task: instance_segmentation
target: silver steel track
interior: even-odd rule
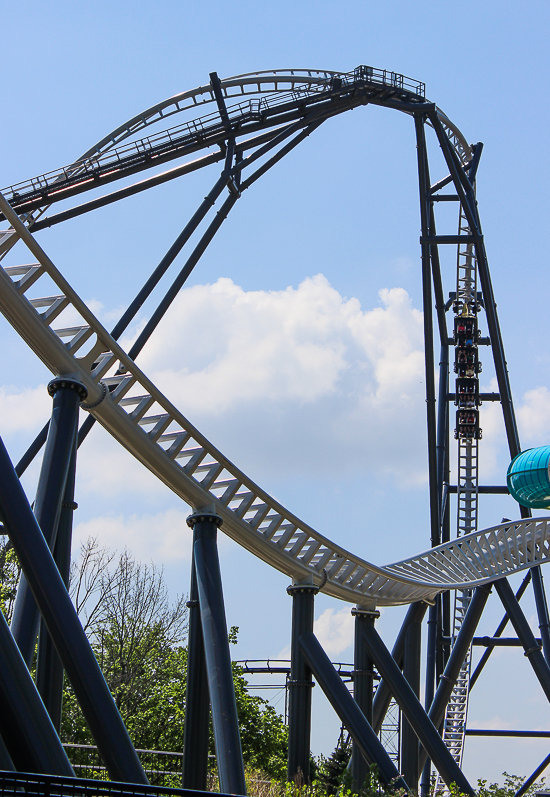
[[[292,578],[321,585],[326,594],[357,604],[399,605],[418,600],[432,601],[436,594],[447,589],[469,589],[550,559],[550,519],[532,519],[503,524],[470,535],[381,568],[349,552],[311,528],[277,502],[217,450],[164,396],[111,337],[52,262],[1,194],[0,208],[13,226],[3,245],[9,249],[18,239],[24,243],[36,262],[0,270],[0,311],[54,375],[76,378],[88,389],[88,410],[131,453],[194,509],[212,508],[224,519],[223,531],[254,554]],[[43,298],[27,298],[31,286],[34,293],[43,279],[53,282],[58,292]],[[58,328],[56,318],[68,307],[80,321],[69,328]],[[403,522],[390,516],[387,524]]]

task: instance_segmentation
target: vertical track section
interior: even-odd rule
[[[478,356],[478,331],[477,316],[479,308],[477,297],[477,262],[473,244],[468,242],[458,244],[457,263],[457,287],[455,303],[454,335],[456,380],[455,401],[457,411],[455,435],[458,451],[457,498],[457,538],[478,530],[478,458],[481,433],[479,422],[479,374],[481,367]],[[462,764],[467,716],[471,667],[471,645],[469,647],[446,709],[443,727],[443,740],[458,765]],[[457,590],[454,598],[452,642],[454,646],[472,598],[472,590]],[[459,216],[459,236],[468,236],[472,233],[462,207]],[[436,792],[449,793],[439,774],[436,780]]]

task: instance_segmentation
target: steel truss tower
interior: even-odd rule
[[[480,531],[477,526],[479,496],[507,492],[506,487],[478,484],[478,450],[482,436],[479,408],[482,401],[500,401],[511,457],[520,451],[509,379],[475,194],[475,180],[483,145],[470,146],[455,125],[425,95],[425,85],[390,71],[360,65],[350,73],[298,69],[251,73],[221,80],[213,71],[208,84],[161,102],[121,125],[71,165],[6,188],[0,195],[0,261],[9,263],[17,244],[35,260],[0,268],[0,311],[51,371],[52,418],[14,469],[5,448],[0,445],[0,514],[23,569],[11,629],[0,616],[0,763],[3,788],[14,792],[33,782],[37,790],[51,788],[51,778],[74,775],[58,737],[63,676],[69,679],[112,779],[133,785],[128,793],[152,793],[145,775],[69,599],[66,590],[77,452],[96,420],[194,510],[188,521],[193,530],[188,689],[182,786],[187,789],[205,790],[209,709],[212,714],[221,791],[244,795],[245,785],[217,549],[218,528],[293,580],[288,590],[292,607],[292,659],[289,677],[289,779],[308,780],[312,685],[315,678],[353,739],[352,776],[359,789],[372,762],[383,780],[429,795],[432,770],[442,792],[455,782],[464,794],[474,791],[461,770],[469,693],[509,620],[548,700],[550,696],[550,633],[540,565],[550,558],[550,524],[521,508],[521,518]],[[410,115],[415,125],[419,179],[431,548],[424,553],[383,567],[369,563],[325,537],[284,508],[216,449],[141,371],[135,360],[239,198],[267,171],[333,116],[366,104],[391,108]],[[110,333],[101,325],[35,239],[34,233],[215,163],[222,166],[213,187]],[[313,634],[314,600],[319,591],[355,605],[354,699]],[[471,643],[494,581],[505,614],[475,672],[471,674]],[[186,257],[135,343],[127,353],[117,342],[184,249]],[[377,606],[411,604],[391,654],[376,631]],[[378,738],[391,704],[398,706],[401,717],[398,763]],[[38,491],[33,512],[18,480],[45,445]],[[543,642],[535,640],[518,602],[532,581]],[[449,246],[457,249],[456,283],[448,297],[444,291],[439,255]],[[480,346],[494,362],[499,392],[479,393]],[[172,162],[176,165],[90,200],[76,196]],[[435,215],[440,202],[456,203],[459,232],[437,232]],[[435,137],[449,173],[431,183],[426,130]],[[422,624],[427,613],[425,707],[420,705]],[[505,576],[526,569],[525,582],[515,596]],[[158,133],[147,129],[179,114],[184,121]],[[458,449],[456,485],[451,483],[452,429]],[[28,673],[39,638],[36,684]],[[548,762],[546,758],[518,792],[520,797]],[[457,522],[451,522],[450,495],[457,495]],[[188,242],[203,221],[205,229],[192,249]],[[77,321],[63,327],[62,315],[67,309]],[[89,413],[78,429],[79,407]],[[45,777],[17,774],[29,769]]]

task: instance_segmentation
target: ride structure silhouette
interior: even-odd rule
[[[4,790],[52,788],[98,794],[98,785],[76,780],[59,738],[63,676],[67,674],[112,780],[127,784],[127,794],[152,791],[67,594],[77,450],[96,421],[193,510],[187,522],[193,531],[188,674],[182,788],[205,791],[208,756],[208,718],[211,711],[221,792],[246,794],[217,546],[218,529],[293,581],[287,590],[292,599],[288,780],[309,780],[311,689],[315,678],[353,739],[351,772],[355,788],[361,788],[371,764],[376,764],[383,782],[428,795],[432,788],[446,793],[454,782],[466,795],[474,792],[461,768],[470,691],[509,620],[548,700],[550,696],[550,630],[540,565],[550,558],[550,518],[531,518],[529,507],[520,506],[520,518],[478,530],[478,504],[481,496],[508,494],[508,486],[478,483],[481,402],[500,402],[511,460],[521,452],[502,340],[475,193],[482,144],[471,145],[445,114],[425,97],[424,84],[389,71],[361,65],[351,72],[292,70],[251,73],[221,80],[213,71],[209,83],[155,105],[116,129],[69,166],[5,188],[0,195],[0,260],[8,262],[23,249],[35,260],[0,268],[0,311],[51,372],[52,418],[14,469],[3,445],[0,449],[0,514],[23,569],[10,629],[1,617],[0,676],[0,759]],[[430,548],[419,555],[382,566],[365,561],[316,531],[280,504],[213,446],[145,375],[135,361],[241,195],[320,126],[345,111],[367,105],[387,107],[408,114],[415,126],[419,183],[430,523]],[[110,333],[105,329],[37,242],[34,233],[218,162],[223,167],[211,190]],[[354,605],[355,643],[352,697],[313,632],[314,597],[319,591]],[[117,342],[202,223],[206,227],[128,353]],[[493,586],[506,612],[473,674],[471,670],[471,642]],[[376,630],[377,606],[411,605],[390,654]],[[396,763],[379,740],[380,727],[393,700],[401,711],[400,758]],[[171,168],[76,205],[74,198],[126,177],[182,160]],[[33,511],[20,485],[19,478],[45,445]],[[427,127],[435,137],[449,173],[431,183],[426,140]],[[530,582],[534,591],[542,640],[535,639],[518,601]],[[439,202],[457,205],[458,232],[440,234],[435,227]],[[494,367],[499,392],[480,393],[481,348]],[[440,254],[456,250],[456,282],[444,293]],[[420,705],[422,621],[428,614],[424,706]],[[527,575],[516,596],[505,577],[524,569]],[[520,797],[550,761],[546,758],[516,793]],[[179,114],[186,121],[158,132],[165,119]],[[39,639],[35,682],[28,674]],[[457,514],[453,520],[450,496],[456,494]],[[89,413],[78,429],[79,409]]]

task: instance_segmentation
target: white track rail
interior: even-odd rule
[[[0,238],[0,248],[8,249],[20,238],[37,262],[0,270],[0,311],[55,376],[78,378],[88,390],[87,408],[122,445],[194,509],[212,508],[223,518],[223,530],[246,549],[290,577],[320,585],[327,594],[357,604],[397,605],[419,600],[432,601],[436,594],[447,589],[467,589],[550,560],[550,519],[531,519],[508,523],[465,536],[414,557],[380,568],[346,551],[291,514],[223,456],[168,400],[128,357],[73,290],[0,193],[0,208],[12,226],[11,233]],[[28,290],[44,279],[59,292],[43,298],[27,299]],[[67,309],[81,321],[65,328],[56,328],[55,319]]]

